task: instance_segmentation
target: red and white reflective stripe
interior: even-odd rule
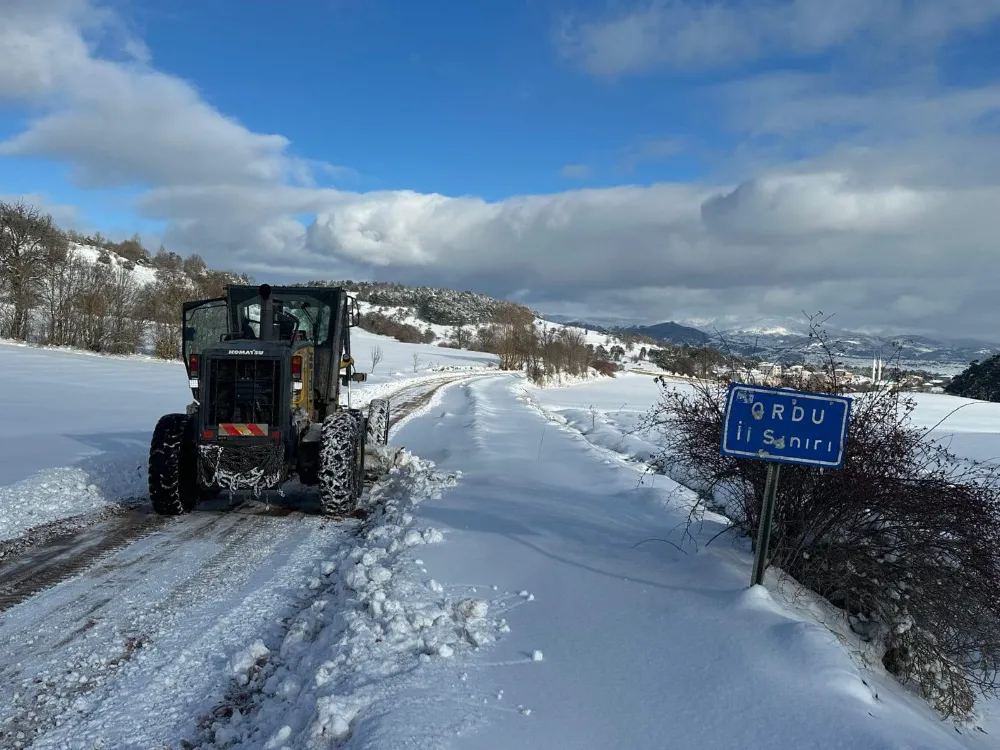
[[[251,436],[264,437],[267,433],[268,425],[256,423],[250,424],[240,424],[224,423],[219,425],[219,431],[229,436]]]

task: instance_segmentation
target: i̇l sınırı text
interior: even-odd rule
[[[787,437],[787,446],[785,436],[775,436],[773,428],[768,428],[763,431],[763,445],[772,446],[778,450],[804,447],[808,450],[823,450],[824,442],[827,453],[833,453],[835,449],[832,441],[794,436]],[[753,425],[747,425],[744,438],[744,428],[743,421],[738,421],[736,439],[750,442],[753,429]],[[811,412],[811,423],[818,426],[823,423],[825,416],[825,409],[812,407]],[[771,421],[784,421],[785,405],[779,404],[772,404]],[[796,423],[804,421],[806,415],[804,407],[793,405],[790,422]],[[764,419],[765,405],[756,401],[751,408],[751,413],[756,420]]]

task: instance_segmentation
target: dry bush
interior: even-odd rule
[[[361,326],[367,331],[380,335],[390,336],[403,343],[430,343],[435,337],[432,331],[428,332],[422,331],[414,325],[402,322],[378,312],[370,312],[362,314]]]
[[[978,692],[996,693],[1000,683],[1000,478],[997,465],[961,460],[927,430],[915,427],[910,420],[915,401],[897,391],[885,387],[854,395],[844,467],[835,471],[788,465],[782,467],[768,563],[779,568],[847,613],[853,629],[901,682],[912,684],[946,716],[967,716],[972,709]],[[766,463],[723,457],[719,452],[726,384],[704,383],[683,390],[661,380],[662,398],[645,425],[660,430],[664,449],[656,460],[659,468],[698,490],[704,501],[729,516],[739,531],[752,538],[761,512]],[[831,377],[824,392],[844,392]]]
[[[600,375],[608,377],[615,377],[618,367],[615,363],[604,359],[596,359],[591,362],[591,365]]]

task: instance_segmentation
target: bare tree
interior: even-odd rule
[[[534,316],[528,308],[520,305],[508,304],[498,310],[493,317],[495,348],[494,352],[500,357],[500,368],[506,370],[515,370],[520,369],[531,360],[537,351],[539,345],[538,336],[534,326]]]
[[[418,352],[413,352],[412,356],[413,362],[413,371],[415,374],[418,370],[421,363],[421,360]]]
[[[39,295],[44,325],[44,343],[58,346],[79,345],[80,325],[78,317],[75,313],[80,300],[80,295],[85,285],[89,264],[74,254],[68,253],[65,257],[54,259],[40,287]]]
[[[457,348],[464,349],[468,347],[471,337],[469,332],[465,329],[464,325],[459,324],[453,328],[452,337],[452,342]]]
[[[54,224],[51,216],[22,201],[12,203],[0,202],[0,282],[11,306],[11,312],[4,324],[2,334],[16,339],[27,340],[30,332],[31,311],[35,306],[39,289],[51,262],[65,258],[68,252],[68,242],[65,236]]]
[[[383,349],[377,345],[372,348],[371,352],[372,372],[374,373],[376,367],[383,359]]]
[[[180,355],[181,333],[181,308],[184,301],[192,297],[185,277],[178,273],[164,270],[159,272],[155,283],[146,289],[141,307],[142,312],[141,317],[153,325],[153,348],[156,356],[167,359],[177,359]]]
[[[137,350],[141,339],[142,329],[137,313],[140,294],[140,289],[132,273],[124,268],[106,269],[103,274],[103,281],[108,333],[102,350],[116,354],[133,353]]]

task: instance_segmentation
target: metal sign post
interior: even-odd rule
[[[751,585],[762,585],[763,583],[769,546],[780,471],[780,464],[772,463],[767,466],[767,472],[761,516],[759,521]]]
[[[765,461],[768,465],[764,495],[758,530],[751,585],[761,585],[764,580],[781,463],[837,469],[842,468],[850,417],[851,399],[843,396],[814,393],[785,388],[762,387],[733,383],[729,388],[724,412],[720,452],[724,456]]]

